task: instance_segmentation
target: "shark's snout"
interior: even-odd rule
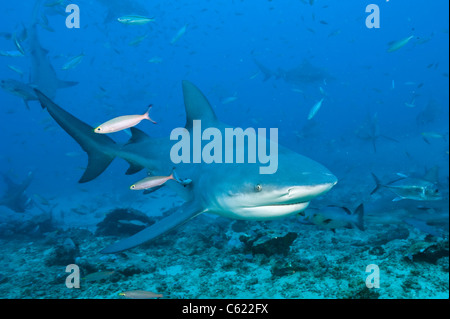
[[[314,175],[315,183],[313,184],[297,185],[289,187],[286,194],[283,199],[289,202],[306,202],[329,191],[338,181],[336,177],[332,174],[328,172],[323,173]]]
[[[286,200],[294,202],[306,202],[311,200],[316,197],[321,195],[327,192],[337,183],[337,179],[329,182],[314,185],[294,186],[289,188],[286,196]]]

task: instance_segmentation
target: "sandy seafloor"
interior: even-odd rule
[[[370,205],[379,200],[390,201],[388,193],[377,194],[366,201],[366,230],[339,228],[335,232],[312,225],[301,224],[296,217],[267,222],[245,222],[207,215],[202,215],[153,242],[122,253],[106,255],[98,253],[102,248],[116,241],[118,237],[94,235],[96,226],[113,208],[131,208],[156,215],[182,203],[169,190],[163,190],[144,196],[135,192],[131,195],[127,189],[122,193],[100,193],[95,185],[87,184],[79,187],[77,191],[66,192],[51,198],[53,223],[58,230],[29,233],[20,235],[4,231],[9,225],[22,225],[43,213],[35,207],[25,214],[17,214],[1,206],[2,217],[0,224],[2,253],[0,257],[0,298],[124,298],[118,293],[131,290],[146,290],[163,294],[165,298],[284,298],[293,299],[316,298],[449,298],[448,228],[444,238],[436,238],[403,223],[378,224],[369,216],[380,212],[370,212]],[[82,279],[80,288],[68,289],[65,284],[66,277],[64,256],[54,258],[56,246],[64,246],[69,237],[78,249],[72,259],[80,268],[83,279],[87,274],[102,271],[115,271],[104,279],[87,281]],[[297,233],[297,238],[287,247],[286,254],[277,254],[282,248],[267,248],[267,255],[254,251],[243,243],[246,237],[250,242],[258,237],[260,243],[267,239],[285,236],[289,232]],[[380,268],[380,288],[366,289],[366,266],[374,263]],[[431,260],[410,257],[431,246],[440,246],[446,255]],[[340,196],[337,192],[325,196],[332,201]],[[399,213],[384,211],[385,215]],[[318,198],[319,203],[326,199]],[[367,192],[364,186],[361,191]]]

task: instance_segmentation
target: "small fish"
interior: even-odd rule
[[[188,25],[186,23],[177,33],[172,39],[170,43],[173,44],[178,41],[181,36],[185,34]]]
[[[162,298],[163,296],[162,294],[158,294],[153,292],[141,290],[134,290],[132,291],[128,291],[120,293],[119,294],[119,295],[129,299],[145,299]]]
[[[320,108],[324,99],[323,97],[322,99],[313,106],[310,111],[308,115],[308,120],[311,120],[313,118]]]
[[[353,228],[355,227],[363,231],[365,230],[364,225],[364,208],[363,204],[360,204],[353,213],[349,209],[345,207],[336,206],[332,205],[325,207],[321,209],[310,209],[304,212],[304,220],[312,223],[323,228],[334,230],[337,228]]]
[[[39,200],[40,203],[46,206],[50,206],[50,202],[44,197],[43,196],[36,193],[32,195],[34,196],[32,197],[34,197]]]
[[[130,128],[135,126],[141,122],[142,120],[146,119],[150,121],[155,124],[157,123],[149,117],[149,112],[152,106],[151,104],[145,114],[141,115],[132,115],[120,116],[106,122],[94,129],[94,132],[97,133],[104,134],[116,132]]]
[[[227,104],[235,101],[239,98],[236,96],[231,96],[229,97],[225,98],[220,102],[223,104]]]
[[[415,103],[415,99],[414,97],[410,103],[406,102],[405,103],[404,102],[405,106],[412,108],[416,106],[414,103]]]
[[[85,55],[82,52],[82,54],[75,56],[70,59],[63,65],[62,69],[65,70],[73,69],[75,67],[80,63]]]
[[[420,134],[422,135],[422,136],[430,138],[434,138],[438,139],[440,138],[445,139],[445,135],[439,133],[433,132],[424,132]]]
[[[154,57],[148,60],[149,63],[153,63],[157,64],[162,63],[163,59],[162,61],[162,58],[158,57]]]
[[[143,179],[130,186],[131,191],[132,190],[143,190],[160,186],[167,182],[169,180],[173,180],[178,181],[174,176],[174,172],[173,172],[168,176],[150,176]]]
[[[17,51],[6,51],[0,50],[0,56],[13,57],[22,57],[25,55],[21,53],[23,52],[21,52],[16,50]]]
[[[44,29],[50,32],[55,32],[55,30],[47,24],[39,22],[38,24]]]
[[[249,78],[250,80],[254,79],[259,75],[260,71],[257,71],[257,72],[250,76]]]
[[[125,225],[129,225],[140,226],[144,227],[148,225],[147,224],[141,221],[137,220],[118,220],[118,223]]]
[[[142,42],[144,39],[148,37],[148,34],[144,34],[144,35],[136,37],[136,38],[129,42],[130,47],[131,46],[135,46]]]
[[[62,4],[64,0],[55,0],[57,1],[47,2],[45,3],[44,6],[49,7],[54,7]]]
[[[393,52],[398,50],[407,44],[414,36],[410,36],[406,38],[401,40],[395,41],[391,43],[390,42],[390,46],[387,51],[388,52]]]
[[[14,33],[12,37],[13,37],[13,40],[16,47],[20,53],[24,56],[25,56],[25,52],[21,45],[20,44],[19,40],[17,38],[16,34]]]
[[[24,72],[20,69],[19,68],[12,65],[8,65],[8,68],[22,76],[24,75]]]
[[[68,157],[76,157],[82,155],[78,152],[67,152],[64,154]]]
[[[333,31],[328,34],[328,38],[336,36],[340,34],[341,32],[342,31],[338,29],[338,30]]]
[[[54,30],[51,26],[50,28],[49,22],[47,17],[43,12],[41,15],[41,20],[43,20],[37,23],[43,28],[47,30],[47,31],[54,32]]]
[[[443,139],[445,142],[446,140],[446,135],[448,135],[448,133],[444,135],[445,134],[442,134],[434,132],[422,132],[421,135],[423,139],[426,143],[431,145],[431,143],[429,140],[430,138],[437,139]]]
[[[101,272],[92,273],[83,278],[81,278],[87,282],[92,281],[100,281],[108,278],[115,272],[113,271],[99,271]]]
[[[42,21],[41,26],[43,25],[47,25],[48,27],[49,22],[47,17],[42,11],[41,16]]]
[[[154,22],[156,20],[153,18],[149,18],[144,16],[134,15],[126,15],[128,16],[124,16],[117,19],[120,23],[132,25],[144,25],[150,22]]]
[[[424,201],[441,200],[442,197],[436,184],[433,182],[423,179],[409,177],[404,175],[399,177],[400,178],[386,184],[382,184],[375,174],[371,173],[376,184],[376,187],[372,190],[371,195],[378,191],[382,187],[388,188],[399,197],[394,198],[393,201],[398,201],[404,199],[409,199],[413,200]]]

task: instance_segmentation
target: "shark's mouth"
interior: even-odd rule
[[[303,201],[301,202],[283,203],[279,203],[263,205],[243,208],[240,212],[235,211],[235,218],[242,219],[264,220],[269,219],[274,219],[286,216],[297,214],[305,210],[309,206],[309,201]]]

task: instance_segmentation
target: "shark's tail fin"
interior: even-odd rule
[[[365,229],[364,224],[364,206],[362,202],[356,209],[355,212],[356,215],[357,213],[357,221],[356,226],[362,231],[366,230]]]
[[[116,143],[110,138],[103,134],[96,134],[93,127],[90,126],[78,119],[57,105],[41,92],[35,88],[35,92],[40,102],[43,109],[47,109],[49,113],[60,126],[79,143],[82,148],[88,155],[88,165],[83,175],[79,181],[81,183],[87,182],[94,179],[102,173],[107,168],[114,158],[117,147]]]
[[[264,77],[263,81],[266,81],[271,78],[274,74],[271,70],[266,67],[257,60],[255,59],[253,59],[255,64],[256,64],[262,73],[263,73]]]
[[[372,176],[376,184],[376,187],[371,191],[370,195],[374,194],[376,192],[383,186],[377,176],[373,173],[371,173]]]

